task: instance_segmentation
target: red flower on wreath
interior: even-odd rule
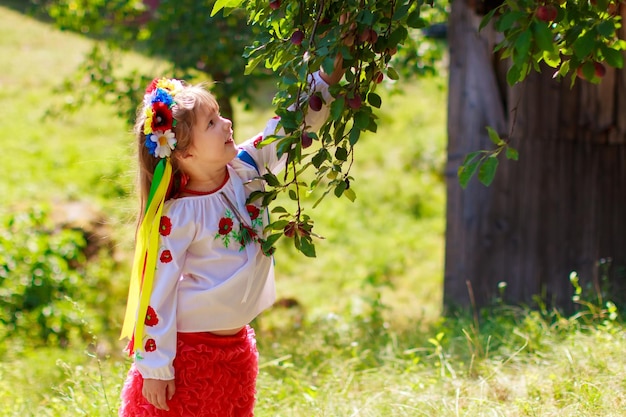
[[[156,89],[158,84],[159,78],[154,78],[146,89],[146,93],[150,93]]]
[[[162,216],[160,220],[159,233],[163,236],[167,236],[169,235],[171,231],[172,225],[170,218],[166,216]]]
[[[259,215],[260,211],[259,208],[254,205],[250,204],[249,203],[246,207],[247,211],[250,216],[251,220],[255,220]]]
[[[153,102],[152,108],[154,115],[152,119],[152,131],[162,131],[164,132],[172,129],[173,119],[172,111],[166,103],[160,102]]]
[[[156,343],[154,339],[148,339],[145,344],[144,348],[146,352],[152,352],[156,350],[157,348]]]
[[[233,225],[233,220],[227,217],[224,217],[220,219],[219,226],[219,234],[224,235],[228,234],[232,229]]]
[[[160,261],[163,263],[168,263],[172,261],[173,259],[170,250],[165,250],[161,253],[160,257]]]
[[[145,325],[146,325],[151,327],[157,325],[159,321],[158,317],[154,309],[150,306],[148,306],[148,307],[145,320]]]

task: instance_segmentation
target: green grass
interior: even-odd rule
[[[441,317],[445,190],[442,173],[445,160],[446,74],[438,77],[405,84],[405,96],[384,92],[379,132],[365,136],[359,143],[354,171],[356,202],[330,197],[310,213],[316,221],[316,231],[326,239],[317,243],[317,259],[305,258],[287,244],[280,245],[277,257],[278,296],[298,299],[300,307],[267,311],[256,322],[261,358],[256,416],[626,416],[626,360],[623,354],[624,326],[599,307],[596,317],[567,318],[550,311],[537,312],[500,306],[478,317]],[[129,361],[121,356],[123,344],[115,339],[123,311],[134,216],[132,140],[127,127],[112,107],[92,106],[61,118],[43,118],[50,105],[72,99],[54,92],[54,88],[71,73],[92,41],[73,34],[64,33],[0,5],[5,30],[0,41],[0,54],[8,59],[0,72],[0,123],[3,127],[4,172],[0,187],[4,200],[0,214],[46,205],[53,211],[67,201],[87,202],[104,216],[119,267],[108,269],[103,261],[89,266],[88,274],[111,273],[112,290],[106,301],[114,327],[110,332],[93,325],[95,335],[64,349],[56,347],[32,348],[32,341],[16,338],[0,341],[0,416],[113,416]],[[255,134],[272,114],[270,107],[246,113],[240,104],[236,108],[236,136],[240,141]],[[136,55],[129,55],[125,65],[158,68],[159,63]]]

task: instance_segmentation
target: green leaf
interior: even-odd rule
[[[259,63],[263,62],[266,58],[263,56],[258,56],[251,59],[249,59],[247,63],[244,71],[244,75],[250,75],[258,65]]]
[[[277,112],[281,118],[280,121],[280,125],[287,131],[293,131],[299,127],[300,123],[297,116],[299,112],[291,111],[284,111],[280,112]]]
[[[335,123],[335,129],[333,137],[333,141],[335,145],[339,143],[344,139],[344,135],[346,126],[346,123]]]
[[[334,121],[338,121],[341,117],[345,106],[345,98],[342,96],[337,98],[332,102],[330,106],[330,110],[331,116]]]
[[[264,196],[266,194],[262,191],[253,191],[249,196],[247,199],[247,203],[251,203],[260,198]]]
[[[348,156],[348,152],[345,148],[341,147],[338,147],[336,150],[335,154],[335,158],[341,161],[346,161]]]
[[[282,213],[287,213],[287,211],[284,207],[280,206],[276,206],[270,211],[275,214]]]
[[[561,64],[558,71],[558,75],[563,77],[564,76],[569,73],[570,67],[570,60],[566,60],[561,63]]]
[[[370,121],[366,129],[374,133],[378,132],[377,131],[377,124],[374,118],[372,118],[374,117],[370,118]]]
[[[350,132],[349,137],[349,141],[350,145],[354,146],[358,141],[360,137],[360,133],[361,133],[360,129],[353,127]]]
[[[475,151],[466,155],[466,156],[462,165],[466,165],[473,161],[480,159],[481,158],[477,158],[484,152],[482,151]]]
[[[356,19],[356,21],[364,24],[368,26],[371,26],[374,22],[374,17],[373,13],[369,10],[365,9],[363,9],[357,14]]]
[[[263,206],[269,206],[270,203],[274,200],[275,200],[278,194],[279,193],[275,191],[271,191],[269,192],[265,192],[263,196],[262,203]]]
[[[517,64],[513,64],[507,72],[506,76],[507,82],[510,86],[512,86],[518,82],[519,80],[520,82],[521,74],[520,68]]]
[[[596,32],[601,36],[605,38],[610,38],[614,36],[615,30],[615,25],[613,21],[614,20],[605,20],[601,22],[595,27]]]
[[[497,20],[495,24],[495,28],[500,32],[505,32],[513,27],[518,21],[522,19],[526,19],[526,14],[521,11],[514,11],[505,13]]]
[[[578,58],[582,60],[590,54],[594,47],[596,43],[595,36],[594,32],[589,31],[574,41],[573,46],[574,55]]]
[[[319,169],[322,164],[327,160],[328,160],[329,154],[327,150],[323,148],[322,147],[312,159],[312,162],[315,167]]]
[[[300,241],[300,250],[305,256],[310,257],[316,257],[315,247],[310,237],[302,237]]]
[[[457,173],[461,187],[465,189],[471,178],[475,173],[481,161],[479,155],[483,152],[479,151],[471,153],[467,155],[463,163],[459,168]]]
[[[624,58],[622,52],[609,47],[602,45],[601,50],[602,54],[607,64],[615,68],[622,68],[624,63]]]
[[[270,224],[269,227],[273,230],[280,230],[284,229],[284,227],[290,222],[287,220],[279,220]]]
[[[396,9],[392,18],[392,20],[398,20],[403,19],[407,14],[410,6],[411,5],[407,4],[401,6]]]
[[[494,8],[487,14],[483,17],[479,26],[479,31],[481,31],[491,20],[498,9],[499,8]]]
[[[389,36],[389,45],[394,46],[400,44],[405,40],[408,35],[408,33],[407,29],[403,26],[398,26]]]
[[[343,195],[348,198],[351,202],[354,202],[356,198],[356,194],[352,188],[348,188],[344,190]]]
[[[555,47],[553,51],[543,51],[542,57],[544,61],[548,65],[553,68],[558,68],[560,63],[561,63],[561,54],[559,53],[558,48]]]
[[[277,233],[271,235],[266,238],[263,244],[263,248],[265,249],[265,248],[269,249],[279,238],[283,236],[283,234],[281,233]]]
[[[478,174],[478,178],[480,182],[486,186],[489,186],[492,182],[495,176],[499,161],[496,156],[488,156],[484,161],[480,167]]]
[[[267,183],[269,185],[273,187],[277,187],[281,185],[280,181],[278,179],[275,175],[270,172],[269,172],[262,176]]]
[[[387,76],[392,80],[399,80],[400,77],[399,76],[397,72],[393,67],[389,66],[388,68],[387,66]]]
[[[368,94],[367,99],[368,103],[374,107],[376,108],[380,108],[382,103],[382,99],[381,98],[378,94],[372,92]]]
[[[346,189],[347,187],[347,183],[346,185],[345,181],[340,181],[336,186],[334,190],[334,193],[336,197],[341,197],[341,196]]]
[[[507,158],[508,159],[517,161],[519,157],[519,155],[517,149],[507,146],[505,154]]]
[[[486,129],[487,129],[490,140],[497,146],[501,146],[505,144],[505,142],[500,138],[498,134],[491,126],[487,126]]]
[[[212,17],[218,12],[222,9],[227,8],[235,8],[240,7],[240,5],[245,1],[243,0],[217,0],[214,5],[210,15]]]
[[[354,126],[361,130],[364,130],[369,124],[370,120],[370,116],[369,112],[362,110],[360,110],[355,114],[354,119]]]
[[[513,60],[516,65],[521,65],[527,61],[530,49],[532,45],[532,32],[527,30],[522,32],[517,38],[514,43]]]
[[[409,27],[414,28],[419,28],[424,27],[424,21],[425,20],[420,17],[420,10],[418,7],[415,11],[411,12],[407,18],[406,22]]]
[[[539,48],[544,51],[554,51],[556,48],[554,41],[554,36],[547,23],[545,22],[533,22],[532,25],[536,43]]]

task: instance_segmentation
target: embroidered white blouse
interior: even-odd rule
[[[144,378],[169,380],[174,378],[173,362],[176,352],[177,332],[195,332],[216,331],[243,327],[275,301],[273,259],[262,252],[260,243],[252,239],[246,239],[246,235],[263,237],[263,229],[267,224],[267,208],[259,206],[260,200],[246,205],[247,198],[254,190],[262,190],[264,186],[261,180],[255,178],[268,172],[276,173],[284,167],[284,158],[277,159],[275,143],[259,148],[255,147],[267,136],[276,134],[278,118],[269,121],[263,132],[239,146],[254,159],[259,170],[237,157],[227,165],[229,178],[221,188],[212,194],[171,199],[165,203],[160,226],[160,238],[156,272],[145,324],[145,335],[142,343],[143,351],[135,357],[135,365]],[[311,130],[318,130],[328,116],[331,98],[327,85],[316,72],[309,79],[311,89],[322,94],[326,105],[318,112],[308,110],[306,122]]]

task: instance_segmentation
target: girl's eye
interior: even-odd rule
[[[213,119],[211,119],[208,124],[208,127],[212,127],[214,124],[214,123]]]

